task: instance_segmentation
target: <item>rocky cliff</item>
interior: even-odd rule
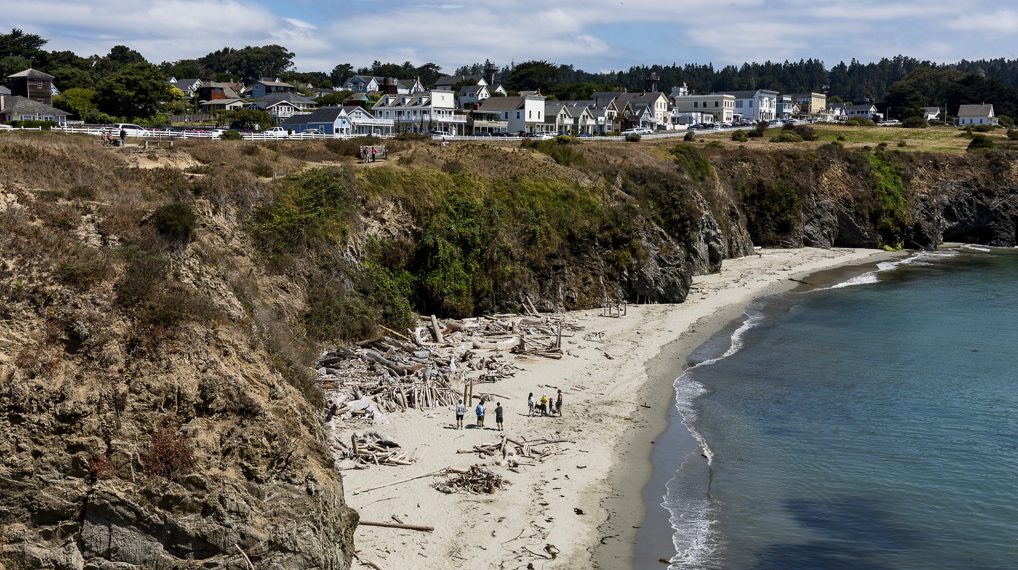
[[[390,142],[390,162],[354,165],[355,144],[339,141],[256,144],[224,141],[189,142],[172,149],[102,149],[89,138],[22,134],[0,137],[0,510],[0,566],[10,568],[248,568],[347,568],[357,516],[344,505],[342,481],[324,444],[321,403],[309,368],[323,343],[370,336],[379,322],[399,329],[417,312],[457,315],[517,309],[527,297],[545,311],[597,307],[607,298],[643,302],[682,302],[694,275],[718,270],[724,259],[751,253],[753,246],[933,247],[945,240],[1015,246],[1018,163],[1009,151],[961,155],[910,154],[814,144],[788,150],[754,151],[670,142],[630,144],[434,145],[427,142]]]

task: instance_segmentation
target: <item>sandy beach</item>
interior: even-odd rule
[[[434,532],[360,526],[354,539],[358,554],[353,567],[400,568],[514,568],[631,568],[635,530],[644,520],[641,490],[650,478],[652,441],[664,428],[672,397],[672,383],[684,367],[687,355],[741,313],[754,298],[791,289],[810,274],[840,266],[869,264],[893,255],[872,249],[808,249],[759,251],[760,255],[725,261],[720,273],[696,277],[685,304],[629,306],[627,314],[619,318],[601,316],[600,310],[569,313],[570,320],[584,329],[563,338],[563,359],[516,358],[520,370],[513,379],[486,386],[485,391],[506,396],[499,399],[505,411],[505,435],[516,440],[554,439],[567,441],[553,446],[561,452],[542,461],[522,459],[514,470],[474,453],[456,453],[477,445],[498,443],[504,433],[496,432],[492,402],[484,429],[476,429],[472,409],[467,415],[467,430],[455,429],[454,410],[390,414],[388,422],[369,427],[389,435],[416,459],[415,464],[343,471],[347,501],[364,520],[433,526]],[[448,467],[464,469],[483,464],[508,480],[510,486],[493,494],[444,494],[431,487],[437,479],[427,475]],[[563,417],[527,417],[527,394],[552,396],[560,388],[564,395]],[[652,557],[667,559],[673,553],[664,551]],[[339,436],[348,438],[352,425]]]

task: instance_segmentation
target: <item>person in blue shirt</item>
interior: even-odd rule
[[[477,420],[477,428],[484,428],[484,422],[485,410],[482,399],[477,405],[475,409]]]

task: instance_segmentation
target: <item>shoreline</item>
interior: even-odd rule
[[[837,266],[862,265],[898,256],[877,250],[804,248],[793,250],[759,250],[759,254],[725,261],[720,272],[695,278],[685,303],[668,305],[632,305],[622,318],[603,317],[600,310],[569,312],[567,318],[582,329],[563,336],[563,358],[555,360],[499,353],[498,357],[514,364],[519,369],[513,378],[485,385],[505,407],[506,431],[475,427],[469,414],[465,430],[454,429],[453,410],[443,408],[392,414],[388,422],[376,425],[354,422],[337,425],[334,435],[345,442],[353,431],[377,430],[388,435],[414,460],[411,465],[342,469],[348,505],[359,511],[362,520],[393,521],[434,527],[433,533],[359,526],[354,534],[358,556],[352,568],[455,568],[467,563],[476,568],[521,568],[630,567],[636,526],[643,524],[644,502],[640,493],[651,474],[651,443],[664,429],[674,404],[673,383],[689,354],[739,314],[743,307],[758,297],[796,288],[795,279]],[[443,494],[432,488],[443,468],[465,469],[479,464],[503,476],[510,484],[493,494]],[[499,442],[503,434],[518,441],[542,439],[561,441],[547,460],[522,460],[516,469],[470,449]],[[527,393],[554,395],[560,387],[566,396],[563,417],[526,417]],[[673,555],[671,548],[652,559]]]
[[[655,563],[663,567],[676,554],[671,539],[672,533],[664,530],[669,523],[669,512],[653,501],[662,499],[665,484],[686,457],[674,457],[674,469],[655,468],[653,457],[655,443],[671,429],[682,430],[685,440],[678,446],[702,459],[700,445],[684,426],[673,426],[672,422],[681,422],[681,416],[675,408],[675,382],[688,366],[688,358],[715,336],[742,318],[748,306],[759,299],[790,292],[802,292],[839,283],[868,271],[879,262],[903,257],[906,253],[865,250],[872,252],[868,257],[850,259],[831,265],[792,273],[784,279],[765,284],[761,289],[735,302],[715,306],[715,312],[700,318],[677,338],[664,345],[658,354],[645,364],[647,381],[640,389],[646,399],[669,402],[662,413],[655,413],[644,430],[632,430],[616,446],[619,462],[611,468],[606,482],[611,491],[602,503],[610,518],[599,527],[600,534],[607,539],[592,547],[592,558],[597,569],[651,567]],[[694,285],[700,280],[711,275],[694,277]],[[637,552],[637,545],[644,547],[645,551]],[[647,526],[652,526],[653,530],[642,531]],[[725,260],[729,265],[735,260]]]

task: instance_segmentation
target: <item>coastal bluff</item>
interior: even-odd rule
[[[188,141],[168,149],[103,149],[92,138],[43,133],[0,137],[0,568],[350,568],[358,514],[346,506],[342,479],[327,448],[324,407],[311,367],[325,345],[372,337],[380,324],[399,331],[418,313],[457,317],[519,309],[528,298],[541,311],[597,308],[606,300],[673,304],[686,299],[693,276],[721,271],[724,260],[752,255],[754,246],[785,247],[933,248],[946,240],[1014,247],[1018,238],[1018,154],[1008,149],[966,154],[940,154],[810,143],[765,150],[672,141],[629,143],[456,143],[442,147],[426,141],[387,141],[389,160],[366,165],[355,163],[356,141],[299,141],[258,144],[237,141]]]

